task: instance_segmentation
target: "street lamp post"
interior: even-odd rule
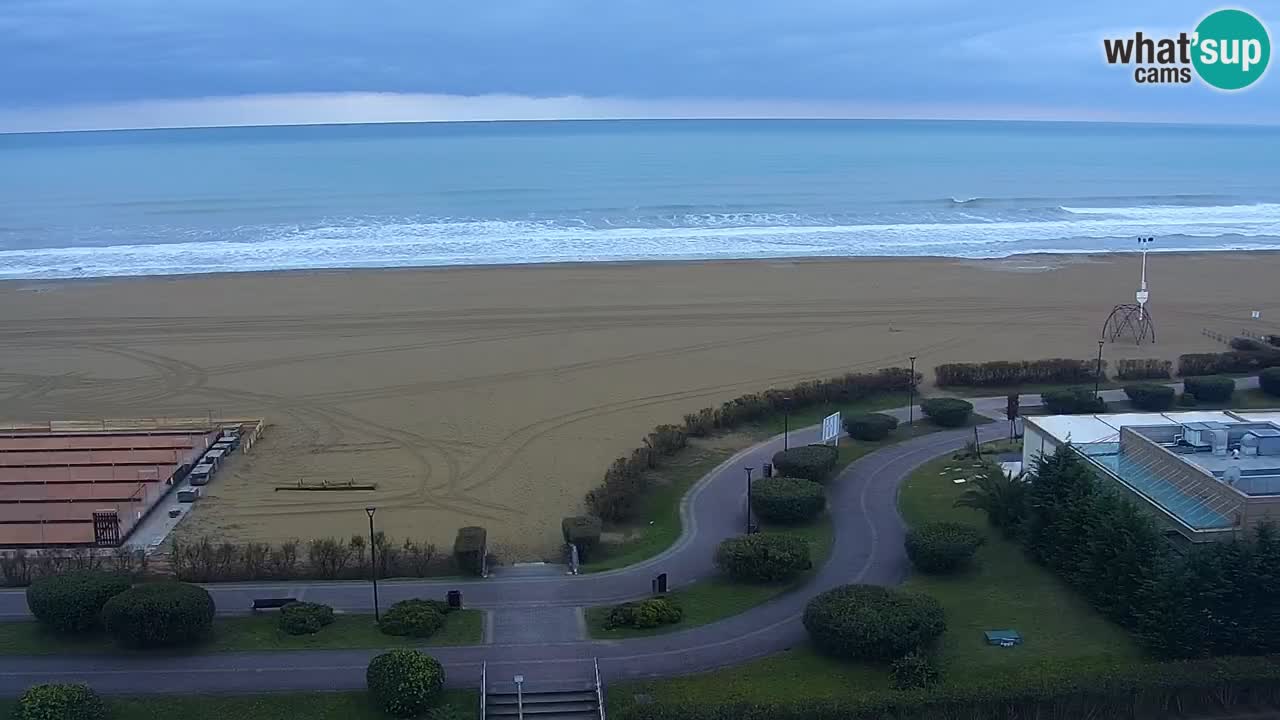
[[[754,468],[751,465],[744,468],[746,472],[747,494],[746,519],[746,531],[749,535],[752,531],[752,510],[751,506],[752,492],[752,473]]]
[[[1100,382],[1102,374],[1102,359],[1104,340],[1098,340],[1098,352],[1095,376],[1095,390],[1094,397],[1095,401],[1098,399],[1099,393]]]
[[[916,356],[909,356],[910,366],[909,389],[909,417],[908,426],[913,428],[914,404],[914,389],[915,379],[914,364],[917,358]]]
[[[784,422],[784,452],[789,448],[789,411],[791,402],[791,398],[789,396],[783,398]]]
[[[369,520],[370,544],[370,561],[375,617],[375,621],[380,621],[380,616],[377,580],[377,574],[376,551],[374,527],[374,516],[377,508],[371,506],[365,507]]]

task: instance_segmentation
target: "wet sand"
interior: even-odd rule
[[[0,283],[0,420],[33,420],[144,416],[263,415],[272,424],[254,452],[217,477],[180,533],[272,541],[367,533],[366,504],[378,505],[377,525],[396,538],[415,537],[449,548],[458,526],[482,524],[506,559],[551,556],[558,543],[560,517],[573,512],[613,458],[629,452],[651,426],[746,392],[841,372],[901,364],[913,353],[930,380],[929,367],[942,362],[1094,355],[1100,326],[1113,305],[1132,301],[1139,269],[1136,256],[1074,257],[1030,256],[1002,260],[882,259],[578,265],[238,274],[158,278]],[[1280,254],[1151,255],[1151,305],[1160,343],[1153,347],[1107,346],[1106,358],[1161,357],[1223,348],[1200,333],[1203,327],[1229,334],[1280,329],[1280,297],[1274,290]],[[378,484],[374,493],[276,493],[273,485],[354,480]]]

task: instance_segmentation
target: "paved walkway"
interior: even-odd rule
[[[758,468],[783,446],[780,436],[737,453],[697,483],[681,503],[684,532],[670,548],[653,558],[619,570],[580,576],[526,574],[469,581],[398,581],[379,583],[383,606],[409,597],[442,597],[448,589],[462,589],[466,606],[489,610],[484,645],[428,649],[445,665],[451,687],[476,687],[482,662],[488,662],[490,682],[499,682],[520,672],[532,683],[589,679],[596,657],[605,680],[675,676],[741,663],[788,648],[805,640],[800,618],[807,600],[818,592],[846,583],[899,584],[909,567],[902,546],[905,530],[896,508],[897,487],[918,465],[963,446],[975,433],[972,429],[933,433],[882,448],[849,465],[827,488],[835,538],[830,559],[805,586],[741,614],[708,625],[658,636],[617,641],[586,640],[579,608],[647,597],[654,573],[667,572],[674,589],[714,574],[713,551],[721,540],[741,533],[745,523],[745,466]],[[223,653],[195,655],[0,657],[0,695],[14,695],[36,682],[79,680],[111,693],[308,691],[364,688],[364,669],[376,650],[336,650]],[[254,596],[302,593],[307,600],[326,603],[345,611],[371,611],[372,599],[367,582],[209,585],[221,613],[245,612]],[[23,591],[0,591],[0,617],[28,617]],[[1002,418],[1004,398],[974,400],[982,413]],[[983,442],[1007,436],[1007,424],[998,422],[977,429]],[[818,440],[818,427],[792,431],[791,444],[800,445]],[[1022,406],[1037,405],[1039,396],[1023,396]],[[1123,391],[1106,391],[1107,399],[1123,398]],[[905,407],[892,413],[906,418]]]

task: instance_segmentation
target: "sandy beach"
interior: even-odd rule
[[[448,547],[458,526],[482,524],[506,559],[538,558],[555,552],[561,517],[578,509],[584,492],[598,482],[609,460],[629,451],[652,426],[745,392],[828,374],[900,364],[913,353],[924,372],[941,362],[1093,355],[1101,323],[1114,304],[1132,301],[1139,271],[1136,255],[1091,257],[1022,256],[1004,260],[882,259],[578,265],[238,274],[133,279],[0,283],[0,414],[6,421],[173,415],[263,415],[272,424],[254,453],[217,479],[181,532],[272,541],[366,532],[365,504],[378,505],[378,526],[396,538],[415,537]],[[1159,345],[1106,347],[1106,358],[1163,357],[1222,348],[1200,332],[1274,331],[1266,322],[1280,317],[1275,281],[1280,254],[1152,255],[1152,305]],[[273,485],[346,480],[377,483],[374,493],[275,493]],[[1250,310],[1262,310],[1263,323],[1249,321]]]

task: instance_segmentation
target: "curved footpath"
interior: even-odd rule
[[[682,501],[683,534],[669,549],[651,559],[617,570],[581,576],[524,576],[510,573],[483,580],[386,581],[379,584],[381,605],[412,597],[442,597],[448,589],[461,589],[467,607],[492,610],[484,645],[425,649],[444,664],[452,687],[477,687],[482,663],[487,662],[490,682],[503,682],[520,672],[534,686],[592,678],[595,657],[605,680],[681,675],[736,664],[783,650],[805,639],[800,617],[809,598],[834,586],[855,582],[896,585],[909,570],[902,545],[905,529],[895,506],[899,484],[919,465],[963,446],[974,434],[968,428],[931,434],[884,447],[853,462],[828,486],[828,497],[835,538],[830,558],[805,585],[741,614],[684,631],[629,640],[506,641],[494,630],[493,613],[536,625],[549,608],[577,614],[575,609],[647,597],[654,574],[666,571],[674,589],[714,574],[713,554],[719,542],[743,531],[746,507],[744,466],[759,467],[783,446],[781,435],[738,453],[699,481]],[[366,665],[378,650],[292,650],[159,655],[0,656],[0,694],[16,695],[33,683],[78,680],[110,693],[219,693],[363,689]],[[286,595],[328,604],[340,610],[370,612],[373,604],[368,582],[295,583],[209,585],[221,614],[244,614],[254,597]],[[0,618],[29,618],[23,590],[0,592]],[[978,427],[982,441],[1004,438],[1008,430],[1002,421]],[[978,411],[994,416],[1003,412],[1004,398],[975,399]],[[818,440],[818,426],[792,431],[793,446]],[[1023,405],[1038,404],[1038,396],[1023,396]],[[891,412],[905,418],[906,407]]]

